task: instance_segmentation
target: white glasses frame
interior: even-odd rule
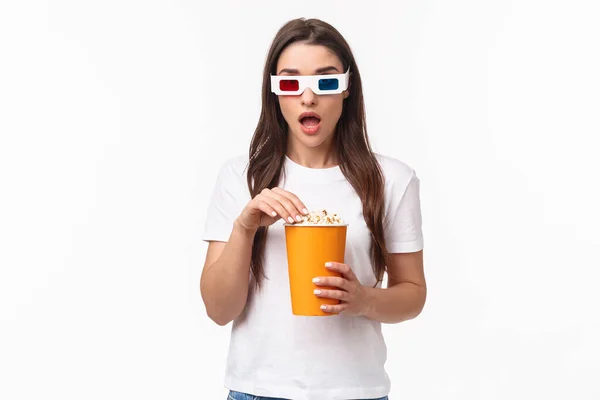
[[[339,94],[348,89],[350,67],[344,74],[312,75],[301,75],[297,76],[285,75],[270,75],[271,85],[271,91],[277,95],[299,95],[303,93],[306,88],[310,88],[314,93],[319,95],[334,94]],[[322,79],[338,79],[339,84],[337,89],[331,90],[323,90],[319,89],[319,81]],[[298,91],[284,91],[280,89],[280,82],[283,80],[297,80],[299,85]]]

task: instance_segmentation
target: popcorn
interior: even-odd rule
[[[295,224],[297,225],[340,225],[344,224],[343,219],[335,213],[333,214],[328,213],[326,209],[323,209],[319,211],[311,211],[309,214],[302,217],[303,221]]]

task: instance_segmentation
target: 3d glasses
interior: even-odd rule
[[[315,75],[295,76],[275,75],[271,75],[271,91],[277,95],[299,95],[303,93],[306,88],[310,88],[314,93],[319,95],[328,94],[338,94],[347,89],[349,80],[349,67],[345,74]]]

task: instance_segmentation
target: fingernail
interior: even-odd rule
[[[332,263],[330,262],[326,262],[325,265],[327,267],[332,267]]]
[[[302,217],[298,215],[296,216],[296,220],[300,222],[301,220],[302,222]]]
[[[291,223],[294,223],[294,221],[292,217],[288,217],[288,221]]]
[[[320,282],[320,279],[319,278],[315,278],[312,280],[315,284],[316,283]]]
[[[304,209],[302,210],[304,214],[308,214],[309,213],[307,209],[306,208],[302,208]]]
[[[274,210],[272,213],[271,211],[271,215],[274,217],[278,215],[277,214]]]
[[[319,295],[321,294],[321,290],[315,289],[314,292],[315,295]]]
[[[321,305],[320,308],[322,310],[326,310],[327,307],[325,305]]]

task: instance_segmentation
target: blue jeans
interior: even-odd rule
[[[255,395],[248,394],[232,391],[230,391],[228,396],[228,400],[289,400],[287,399],[275,398],[267,397],[253,396]],[[367,400],[389,400],[387,396],[377,399],[364,399]]]

